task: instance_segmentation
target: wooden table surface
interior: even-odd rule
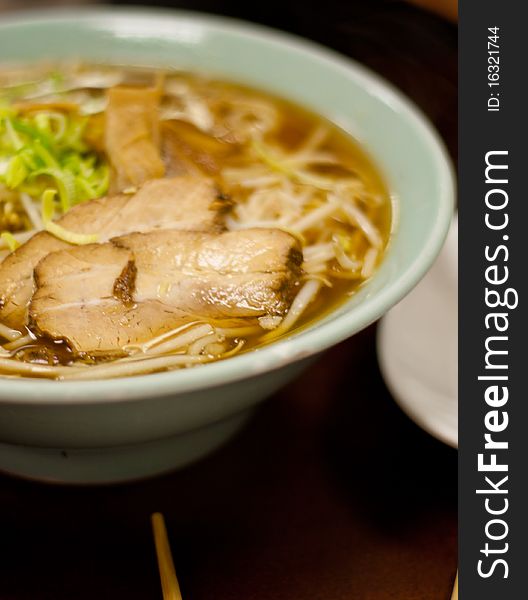
[[[381,379],[375,354],[375,326],[328,352],[303,376],[263,405],[243,433],[217,453],[186,470],[141,483],[103,488],[73,488],[51,487],[0,476],[0,600],[153,600],[161,597],[149,519],[153,511],[164,512],[185,600],[449,600],[456,568],[457,542],[457,453],[424,433],[399,411]],[[361,60],[396,83],[418,103],[437,125],[454,157],[456,146],[456,28],[399,2],[325,2],[325,15],[320,15],[319,4],[288,2],[285,10],[274,13],[266,6],[245,15],[229,0],[222,3],[223,11],[289,29],[323,42]],[[220,11],[214,2],[196,2],[192,7]]]

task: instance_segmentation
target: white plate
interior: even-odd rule
[[[387,384],[400,407],[420,426],[434,436],[453,447],[458,447],[458,304],[457,297],[458,257],[458,223],[455,217],[443,249],[430,271],[412,292],[391,310],[381,321],[378,332],[377,348],[381,370]]]

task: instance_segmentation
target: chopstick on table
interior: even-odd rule
[[[162,590],[164,600],[183,600],[175,570],[166,528],[164,518],[161,513],[152,513],[151,520],[156,551]]]
[[[458,570],[457,572],[452,593],[451,600],[458,600]]]

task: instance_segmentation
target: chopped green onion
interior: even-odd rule
[[[53,220],[55,211],[55,201],[56,191],[52,189],[47,189],[43,192],[41,202],[42,204],[41,209],[41,213],[43,221],[49,221]]]
[[[33,171],[39,168],[40,164],[38,159],[32,149],[28,148],[23,148],[25,149],[20,150],[18,154],[24,161],[29,170]]]
[[[39,130],[45,133],[49,134],[51,130],[50,127],[50,120],[48,114],[43,112],[44,113],[38,113],[35,117],[35,123]]]
[[[75,183],[77,187],[78,193],[77,191],[77,196],[82,196],[88,199],[92,199],[98,197],[95,189],[90,183],[87,179],[80,177],[75,178]]]
[[[14,128],[12,120],[10,117],[5,117],[5,127],[7,135],[11,144],[15,150],[20,150],[25,146],[21,139],[18,135]]]
[[[0,184],[15,191],[26,193],[35,200],[39,199],[45,190],[52,188],[58,192],[60,200],[60,209],[63,214],[78,203],[102,196],[108,191],[110,174],[109,164],[94,150],[89,148],[84,139],[84,132],[89,119],[75,111],[64,113],[44,106],[31,111],[21,112],[9,106],[0,106],[0,163],[4,166],[0,170]]]
[[[33,145],[33,152],[36,157],[41,160],[46,168],[51,168],[55,169],[59,168],[59,164],[56,158],[52,156],[49,150],[43,145],[41,141],[37,139]]]
[[[43,111],[37,113],[34,118],[36,127],[45,135],[50,138],[56,143],[60,142],[66,133],[68,120],[65,115],[57,111]]]
[[[53,139],[48,135],[39,130],[37,126],[30,123],[26,122],[19,118],[14,118],[9,120],[14,130],[18,133],[24,134],[34,141],[39,141],[44,146],[50,150],[53,146]]]
[[[93,183],[95,193],[95,197],[98,198],[104,195],[108,190],[110,183],[110,170],[109,165],[106,163],[100,166],[97,171],[96,176]]]
[[[66,229],[53,221],[55,210],[55,202],[56,190],[50,189],[46,189],[42,196],[42,218],[44,225],[44,229],[59,239],[71,244],[78,245],[84,245],[98,242],[99,236],[96,234],[81,234]]]
[[[67,124],[67,127],[62,140],[62,144],[78,152],[87,152],[87,147],[83,140],[84,132],[86,128],[88,121],[87,117],[81,117],[74,119],[70,119]]]
[[[60,198],[62,211],[65,213],[76,203],[76,192],[74,176],[68,171],[55,168],[44,168],[36,171],[31,174],[32,177],[37,177],[41,175],[46,175],[54,179],[56,183]]]
[[[6,231],[6,232],[1,232],[0,237],[7,245],[10,251],[11,252],[15,251],[21,244],[18,241],[11,233]]]
[[[8,188],[13,189],[17,188],[24,182],[27,177],[29,172],[22,155],[16,155],[11,158],[8,164],[6,172],[4,176],[5,182]]]

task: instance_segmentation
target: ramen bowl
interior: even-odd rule
[[[245,421],[255,405],[294,378],[323,351],[368,326],[404,297],[428,270],[440,250],[449,225],[453,207],[453,178],[448,158],[435,132],[416,108],[397,91],[358,64],[304,40],[245,23],[187,13],[163,11],[89,9],[85,11],[30,13],[3,19],[0,25],[0,54],[5,62],[76,57],[93,61],[173,67],[210,74],[277,94],[304,106],[334,122],[357,139],[374,159],[390,190],[393,206],[392,235],[382,263],[370,280],[339,308],[302,330],[262,348],[221,361],[188,369],[113,380],[57,381],[0,377],[0,470],[44,481],[70,483],[109,483],[141,478],[178,468],[206,455],[228,439]]]

